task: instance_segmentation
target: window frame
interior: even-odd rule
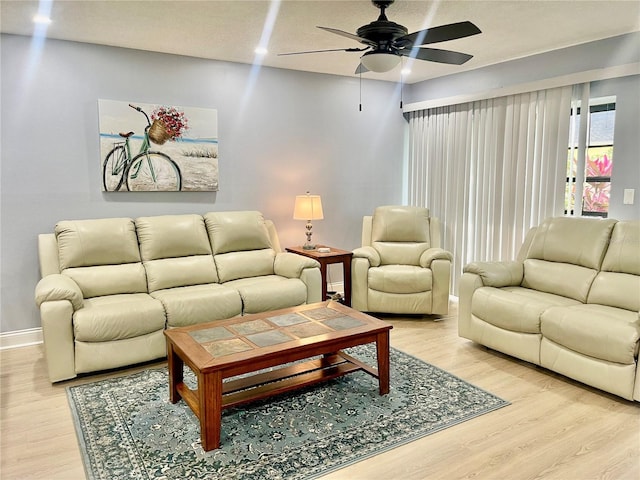
[[[588,154],[590,148],[595,148],[604,147],[614,149],[615,141],[612,131],[612,143],[591,144],[591,115],[594,113],[616,110],[616,97],[589,98],[589,115],[587,119],[585,132],[579,131],[578,135],[585,134],[584,159],[578,155],[576,167],[573,178],[569,176],[569,168],[567,168],[566,186],[567,190],[566,196],[569,196],[569,206],[574,206],[570,210],[565,207],[564,211],[565,215],[575,215],[577,200],[575,197],[573,204],[570,200],[572,194],[571,187],[574,187],[574,197],[577,196],[577,172],[580,170],[584,171],[583,178],[583,184],[580,190],[580,215],[587,217],[597,217],[608,218],[608,212],[590,211],[584,211],[585,185],[593,183],[609,183],[611,186],[611,176],[586,176],[586,161]],[[579,125],[579,130],[582,130],[581,122],[576,120],[582,112],[579,104],[576,108],[571,110],[572,126],[574,121]],[[574,151],[579,152],[579,146],[571,143],[568,146],[568,156]],[[565,196],[565,206],[568,200]],[[615,128],[615,116],[614,118],[614,130]],[[575,140],[571,137],[570,142]],[[577,118],[573,120],[574,115]]]

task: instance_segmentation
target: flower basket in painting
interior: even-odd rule
[[[171,136],[168,132],[165,123],[159,119],[155,119],[149,129],[148,135],[149,135],[150,140],[157,144],[160,145],[164,144]]]
[[[167,140],[175,140],[181,137],[185,131],[189,128],[187,119],[183,111],[179,110],[175,107],[167,106],[160,106],[153,111],[151,117],[153,124],[149,133],[151,139],[156,143],[162,144]],[[162,134],[158,136],[158,140],[163,139],[162,142],[157,141],[155,138],[151,137],[151,131],[157,122],[161,125],[163,130]],[[157,128],[160,130],[161,126]]]

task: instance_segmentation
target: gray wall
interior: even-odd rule
[[[528,57],[458,74],[421,82],[411,86],[405,94],[407,104],[482,92],[577,73],[640,62],[640,31]],[[640,219],[640,122],[640,75],[634,75],[615,79],[591,82],[591,98],[616,95],[616,118],[614,136],[614,159],[609,217],[619,219]],[[623,191],[630,188],[636,190],[634,205],[623,205]]]
[[[38,280],[37,233],[50,232],[58,220],[66,219],[204,212],[219,210],[257,209],[276,222],[283,247],[304,242],[303,222],[291,220],[294,196],[308,190],[322,195],[326,220],[314,222],[314,240],[349,250],[359,245],[361,217],[378,205],[403,202],[403,147],[405,123],[398,108],[398,89],[392,83],[363,80],[363,112],[358,111],[359,85],[356,79],[264,68],[255,73],[250,66],[69,42],[47,41],[40,52],[27,37],[2,35],[0,39],[1,104],[0,195],[0,333],[40,326],[32,291]],[[220,149],[220,191],[216,193],[102,193],[100,183],[97,102],[98,98],[214,108],[218,110]],[[640,34],[636,33],[491,66],[486,68],[405,86],[404,104],[504,87],[570,73],[639,61]],[[640,78],[635,76],[592,83],[592,96],[616,95],[618,100],[616,123],[611,216],[615,218],[640,218]],[[636,205],[622,206],[622,189],[636,188]],[[331,270],[332,281],[340,280],[340,268]]]
[[[32,296],[38,279],[37,234],[52,231],[58,220],[251,209],[259,210],[276,223],[283,247],[304,243],[304,222],[292,220],[294,197],[308,190],[321,195],[326,219],[314,222],[314,240],[349,250],[359,246],[362,215],[370,213],[376,205],[402,202],[403,133],[405,125],[394,83],[363,80],[363,112],[358,112],[359,88],[358,79],[263,68],[253,72],[251,66],[116,48],[48,40],[39,53],[27,37],[4,35],[0,36],[1,106],[1,162],[0,193],[1,305],[0,332],[39,327],[40,321]],[[214,108],[218,110],[220,192],[144,193],[101,193],[97,99],[105,99]],[[340,280],[340,268],[332,271],[332,281]]]

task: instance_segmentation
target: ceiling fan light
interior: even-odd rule
[[[380,73],[390,71],[399,64],[401,58],[399,55],[380,52],[370,52],[365,54],[361,58],[361,62],[364,67],[371,71]]]

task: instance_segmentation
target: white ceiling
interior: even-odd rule
[[[129,1],[75,0],[0,0],[0,32],[32,36],[36,28],[32,20],[40,5],[50,3],[51,24],[46,29],[46,37],[251,64],[257,60],[254,50],[263,40],[270,52],[260,60],[263,65],[288,69],[352,76],[359,63],[359,53],[338,52],[278,57],[277,53],[363,46],[355,41],[320,30],[316,26],[332,27],[355,34],[357,28],[377,19],[379,11],[369,0],[344,1],[286,0],[281,1],[257,0],[218,1],[162,0]],[[388,19],[405,26],[411,32],[445,24],[468,20],[477,25],[484,33],[470,37],[429,46],[474,54],[473,59],[460,67],[416,60],[410,67],[412,71],[406,81],[410,83],[459,72],[569,46],[640,30],[640,1],[613,0],[601,1],[573,0],[554,1],[550,0],[446,0],[434,1],[398,0],[386,10]],[[393,81],[399,80],[400,66],[385,74],[367,73],[362,77]]]

